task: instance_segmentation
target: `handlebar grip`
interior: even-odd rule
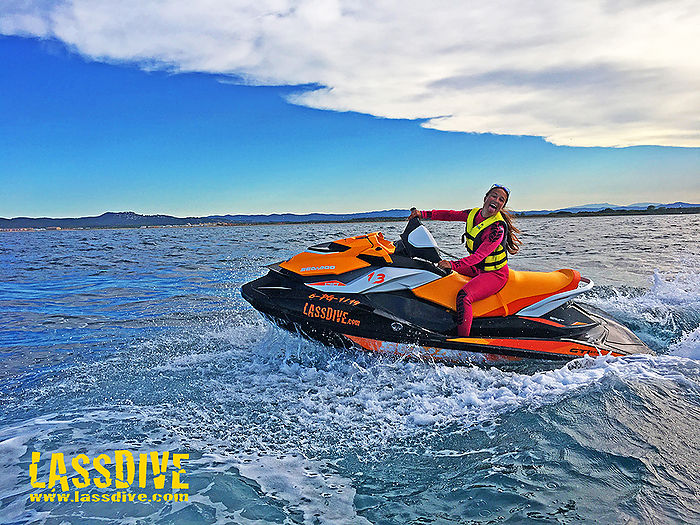
[[[443,276],[448,276],[454,270],[450,269],[447,269],[439,267],[437,264],[435,266],[438,270],[442,272]]]

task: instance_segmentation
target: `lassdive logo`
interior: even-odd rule
[[[349,318],[349,312],[344,310],[335,308],[315,305],[307,302],[303,308],[303,314],[308,317],[329,321],[340,324],[355,326],[360,326],[361,321],[357,319]]]
[[[316,266],[301,268],[300,271],[301,272],[317,271],[324,270],[333,270],[337,267],[334,265],[330,265],[326,266]]]
[[[50,458],[42,457],[41,452],[32,452],[32,462],[29,468],[30,484],[35,489],[43,489],[49,492],[31,495],[31,501],[117,502],[134,501],[188,501],[188,495],[178,491],[189,488],[189,484],[182,479],[185,474],[184,462],[190,458],[188,453],[152,452],[134,454],[127,450],[116,450],[112,453],[104,453],[91,457],[86,454],[79,454],[73,457],[66,457],[64,453],[56,452],[51,453]],[[129,493],[125,492],[105,493],[99,489],[121,489],[154,491],[170,491],[164,494]],[[90,489],[98,489],[100,493],[90,493]],[[71,495],[56,497],[61,493]]]

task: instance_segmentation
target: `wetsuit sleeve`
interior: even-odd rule
[[[456,211],[454,210],[431,210],[427,211],[421,211],[421,217],[427,219],[446,221],[466,221],[468,217],[469,210]]]
[[[469,275],[469,268],[481,262],[492,253],[502,242],[505,234],[505,230],[502,224],[497,223],[485,228],[483,235],[485,239],[474,253],[457,261],[451,261],[452,269],[458,273],[465,275]]]

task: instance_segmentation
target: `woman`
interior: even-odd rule
[[[521,243],[516,234],[520,232],[513,224],[512,216],[504,209],[511,191],[505,186],[494,184],[485,195],[483,207],[465,211],[442,210],[423,211],[413,210],[408,219],[419,216],[426,219],[449,221],[465,221],[466,227],[462,239],[471,255],[456,261],[441,260],[438,264],[441,268],[451,269],[472,279],[458,292],[456,304],[458,321],[457,336],[464,337],[469,335],[472,322],[472,303],[495,294],[504,287],[508,279],[507,253],[516,254]]]

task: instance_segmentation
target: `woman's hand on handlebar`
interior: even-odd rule
[[[442,269],[449,270],[453,269],[452,268],[452,265],[450,261],[444,260],[442,260],[438,262],[438,267]]]
[[[414,207],[412,207],[410,211],[411,211],[410,216],[409,214],[408,220],[410,220],[416,217],[419,217],[420,219],[420,211],[418,210]]]

